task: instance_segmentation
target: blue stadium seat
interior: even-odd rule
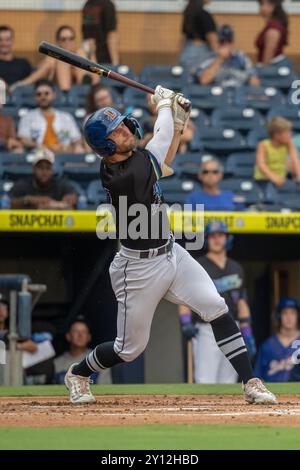
[[[173,177],[163,178],[159,180],[159,184],[162,190],[164,198],[166,203],[170,205],[175,204],[179,204],[183,205],[185,203],[187,195],[193,190],[198,188],[199,186],[196,181],[188,180],[182,180],[174,176]]]
[[[296,76],[292,67],[288,62],[285,63],[275,64],[257,67],[257,71],[263,87],[273,87],[278,88],[282,90],[286,93],[290,88],[293,81],[295,80]]]
[[[136,89],[131,87],[127,87],[124,92],[123,97],[123,102],[126,108],[127,107],[137,107],[141,108],[148,109],[147,101],[146,100],[146,93],[138,89]]]
[[[264,120],[261,114],[256,110],[252,108],[232,107],[226,106],[225,108],[219,109],[214,110],[211,118],[211,122],[214,127],[225,128],[229,128],[241,131],[246,132],[260,125],[264,125]]]
[[[190,144],[191,151],[196,151],[203,150],[210,153],[215,154],[218,156],[227,156],[231,153],[245,150],[245,144],[244,140],[242,136],[239,132],[235,130],[230,128],[226,129],[211,127],[197,129],[193,140]]]
[[[224,107],[231,103],[231,92],[219,86],[204,86],[196,84],[192,84],[183,88],[183,94],[191,100],[194,107],[201,109],[207,112],[209,112],[216,108],[220,107]]]
[[[71,89],[68,94],[68,105],[71,106],[76,109],[81,108],[85,109],[86,105],[87,96],[92,86],[88,85],[73,85]],[[113,98],[114,104],[119,107],[121,103],[121,99],[120,95],[117,90],[111,87],[109,87]]]
[[[246,146],[248,149],[255,150],[257,146],[258,143],[262,140],[269,138],[268,132],[266,127],[264,126],[251,130],[248,134],[246,140]]]
[[[3,153],[0,153],[0,171],[2,167],[2,174],[3,179],[8,180],[16,181],[20,178],[28,177],[32,175],[32,164],[33,154],[29,153],[19,154],[15,154],[7,152]],[[55,161],[54,168],[54,174],[60,174],[59,167]]]
[[[189,76],[187,72],[182,67],[177,65],[173,66],[169,65],[146,65],[142,70],[140,76],[140,81],[145,84],[153,88],[158,84],[160,84],[165,87],[177,91],[181,91],[183,87],[187,85],[189,80]]]
[[[241,179],[232,178],[228,179],[223,179],[220,184],[221,189],[225,190],[229,190],[233,192],[236,198],[241,202],[247,205],[261,204],[263,201],[263,194],[261,190],[257,184],[253,180],[244,178],[245,179]]]
[[[101,183],[100,179],[98,179],[90,182],[87,188],[87,195],[89,204],[93,205],[97,205],[101,203],[106,203],[107,201],[107,195]]]
[[[244,178],[253,178],[254,169],[256,158],[255,152],[245,152],[243,153],[234,153],[229,156],[227,160],[226,169],[225,168],[226,173],[231,175],[235,177]]]
[[[20,86],[15,89],[11,97],[11,104],[19,108],[36,108],[35,91],[34,85],[27,85],[25,86]],[[56,87],[56,99],[53,106],[57,107],[62,106],[66,104],[66,98],[64,94]]]
[[[267,116],[268,119],[278,116],[285,118],[292,122],[294,131],[300,131],[300,108],[296,106],[283,106],[281,107],[275,107],[271,109],[270,110]]]
[[[145,108],[139,107],[135,107],[131,106],[124,109],[124,114],[129,114],[138,120],[142,127],[145,120],[146,119],[150,117],[150,113]]]
[[[99,176],[100,167],[100,163],[99,158],[96,154],[92,153],[80,154],[65,153],[56,154],[56,163],[60,171],[60,173],[77,182],[81,183],[82,185],[87,184],[92,180]]]
[[[196,128],[201,127],[206,127],[209,125],[210,121],[208,115],[198,108],[193,107],[191,111],[190,118],[194,123],[196,127]]]
[[[186,176],[195,177],[199,173],[201,162],[207,158],[212,158],[213,156],[208,154],[202,153],[195,153],[177,154],[174,162],[176,171],[181,177]]]
[[[112,70],[128,78],[133,80],[137,80],[137,77],[134,71],[129,66],[125,64],[116,66],[114,66],[111,64],[102,64],[105,66],[111,70]],[[101,83],[112,88],[118,89],[121,93],[122,92],[126,86],[124,83],[113,80],[110,78],[102,77],[101,79]]]
[[[237,87],[235,91],[234,102],[237,106],[244,107],[248,107],[256,109],[263,112],[267,112],[271,107],[281,105],[285,103],[285,97],[281,91],[273,87],[264,87],[244,86],[242,87]]]
[[[288,208],[292,210],[300,210],[300,185],[295,182],[289,179],[282,187],[276,187],[271,183],[268,184],[266,191],[266,201],[271,204],[279,205],[283,208]]]

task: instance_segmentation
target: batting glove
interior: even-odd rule
[[[191,314],[187,313],[180,316],[182,333],[185,339],[189,341],[190,340],[195,337],[198,332],[198,328],[193,324]]]
[[[182,132],[183,132],[184,129],[187,122],[188,121],[192,106],[191,107],[191,102],[181,94],[176,94],[173,103],[172,107],[173,111],[174,126],[175,130]]]
[[[152,103],[156,105],[156,111],[160,111],[158,110],[164,107],[171,107],[175,96],[175,92],[166,88],[164,88],[160,85],[158,85],[155,89],[155,93],[151,98]]]

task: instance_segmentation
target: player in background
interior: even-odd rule
[[[211,277],[219,293],[225,300],[230,314],[239,325],[250,357],[254,358],[256,351],[251,325],[251,316],[245,288],[245,278],[242,266],[237,262],[227,256],[227,252],[231,249],[233,238],[229,233],[227,225],[222,222],[216,221],[207,225],[205,229],[205,237],[208,253],[200,257],[198,261]],[[194,377],[195,383],[236,383],[238,379],[238,374],[216,344],[210,323],[202,322],[200,317],[193,315],[190,309],[183,305],[179,309],[183,334],[186,339],[193,341]]]
[[[283,297],[280,301],[276,308],[274,315],[275,327],[276,329],[275,334],[266,340],[264,342],[259,350],[255,367],[255,374],[266,382],[286,382],[290,381],[291,372],[295,365],[292,360],[292,356],[296,350],[293,346],[294,342],[300,339],[300,304],[295,298]]]
[[[140,127],[136,120],[109,107],[99,110],[88,119],[84,128],[85,137],[90,147],[102,157],[100,173],[101,180],[115,211],[116,227],[121,246],[109,269],[113,289],[118,303],[117,336],[115,340],[100,344],[81,363],[71,365],[65,377],[65,383],[70,392],[71,403],[86,403],[95,401],[90,389],[90,376],[94,373],[123,362],[131,362],[145,350],[149,339],[153,316],[160,300],[164,298],[178,305],[185,304],[195,311],[204,321],[210,322],[216,342],[242,379],[245,400],[250,403],[270,404],[276,402],[276,398],[254,375],[242,335],[236,323],[228,313],[228,307],[205,270],[192,257],[187,251],[174,241],[165,204],[158,180],[172,173],[170,166],[175,157],[182,133],[190,114],[190,102],[181,95],[157,85],[153,99],[158,112],[153,137],[144,150],[137,149],[137,138],[141,136]],[[136,203],[145,216],[141,222],[136,211]],[[128,212],[123,214],[122,205],[125,198]]]

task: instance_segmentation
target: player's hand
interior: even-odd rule
[[[281,187],[286,183],[286,179],[284,177],[277,175],[273,177],[272,176],[272,181],[276,186]]]
[[[156,105],[156,109],[157,111],[163,107],[171,107],[175,96],[175,92],[166,88],[164,88],[160,85],[158,85],[155,89],[155,93],[151,98],[152,103]]]
[[[180,316],[182,333],[186,340],[190,340],[196,336],[198,332],[198,328],[193,324],[191,314],[187,313]]]
[[[191,110],[191,102],[181,94],[176,94],[174,98],[172,109],[173,111],[174,126],[175,130],[182,132],[183,132],[184,129],[187,122],[188,121]]]

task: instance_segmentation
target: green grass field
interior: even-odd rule
[[[85,449],[92,450],[163,449],[182,449],[187,450],[220,449],[300,449],[300,427],[244,425],[169,425],[154,424],[144,425],[127,425],[121,426],[107,426],[71,428],[0,428],[0,450],[27,449]],[[221,394],[241,394],[241,385],[216,386],[192,385],[114,385],[94,386],[93,390],[96,395],[126,395],[135,394],[176,395]],[[65,387],[57,386],[42,387],[0,388],[0,397],[19,396],[61,396],[66,395]],[[269,389],[278,394],[300,394],[300,384],[272,384]]]

